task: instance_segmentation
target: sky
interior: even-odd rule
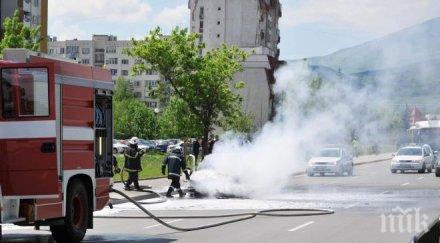
[[[433,18],[440,17],[440,0],[279,0],[282,4],[283,15],[280,20],[281,44],[280,42],[281,58],[286,60],[326,55],[338,50],[366,42]],[[92,34],[109,34],[116,35],[121,40],[135,38],[139,39],[146,35],[150,29],[159,26],[167,33],[175,26],[189,27],[189,11],[187,5],[187,0],[49,0],[49,34],[61,40],[77,38],[82,39],[91,39]]]

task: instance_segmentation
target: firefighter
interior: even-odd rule
[[[134,188],[139,191],[141,191],[138,180],[138,173],[142,170],[141,165],[141,158],[143,154],[143,151],[138,148],[138,144],[139,140],[137,137],[134,137],[129,140],[129,147],[125,150],[124,154],[125,160],[124,170],[126,170],[127,171],[129,176],[127,181],[126,182],[125,186],[125,190],[131,190],[130,186],[133,182],[134,184]]]
[[[172,197],[171,194],[175,188],[178,192],[180,197],[183,197],[184,195],[180,187],[180,176],[183,169],[183,171],[187,180],[190,180],[190,174],[187,169],[186,161],[181,148],[175,148],[170,155],[167,156],[164,161],[162,167],[162,174],[165,175],[166,166],[168,169],[168,177],[171,181],[171,184],[166,194],[168,198]]]

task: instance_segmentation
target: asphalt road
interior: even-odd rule
[[[191,232],[179,232],[163,227],[152,220],[128,219],[119,220],[105,219],[95,219],[95,229],[88,231],[85,242],[255,242],[378,242],[410,242],[411,237],[440,215],[440,178],[436,178],[433,173],[419,174],[415,173],[391,174],[389,168],[389,161],[355,166],[354,177],[309,177],[302,175],[293,177],[289,186],[284,193],[266,205],[273,207],[282,207],[286,206],[331,208],[336,211],[334,215],[306,217],[259,217],[249,220],[215,228]],[[204,200],[192,201],[190,199],[179,202],[177,199],[161,208],[157,205],[154,212],[161,215],[183,215],[231,213],[254,210],[243,210],[243,205],[252,205],[263,202],[224,199],[215,201]],[[4,227],[4,242],[51,242],[50,234],[44,227],[40,232],[28,228]],[[167,219],[166,221],[181,227],[189,227],[222,221],[219,219]],[[123,210],[115,212],[116,215],[141,215],[139,211],[127,207]]]

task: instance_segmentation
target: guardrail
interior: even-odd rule
[[[426,230],[413,237],[411,243],[428,243],[439,242],[440,236],[440,219],[438,218],[433,222],[432,222]]]

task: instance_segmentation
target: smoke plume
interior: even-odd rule
[[[277,81],[274,91],[279,98],[276,118],[264,126],[262,130],[249,141],[239,134],[227,133],[216,144],[213,154],[206,157],[198,172],[193,177],[197,190],[211,195],[222,194],[249,197],[263,197],[269,192],[281,192],[293,173],[305,170],[308,157],[322,146],[335,145],[350,147],[354,138],[365,143],[376,142],[387,126],[385,120],[381,115],[381,109],[386,107],[386,88],[358,87],[355,79],[340,74],[330,73],[310,67],[306,60],[287,65],[278,71],[276,75]]]

